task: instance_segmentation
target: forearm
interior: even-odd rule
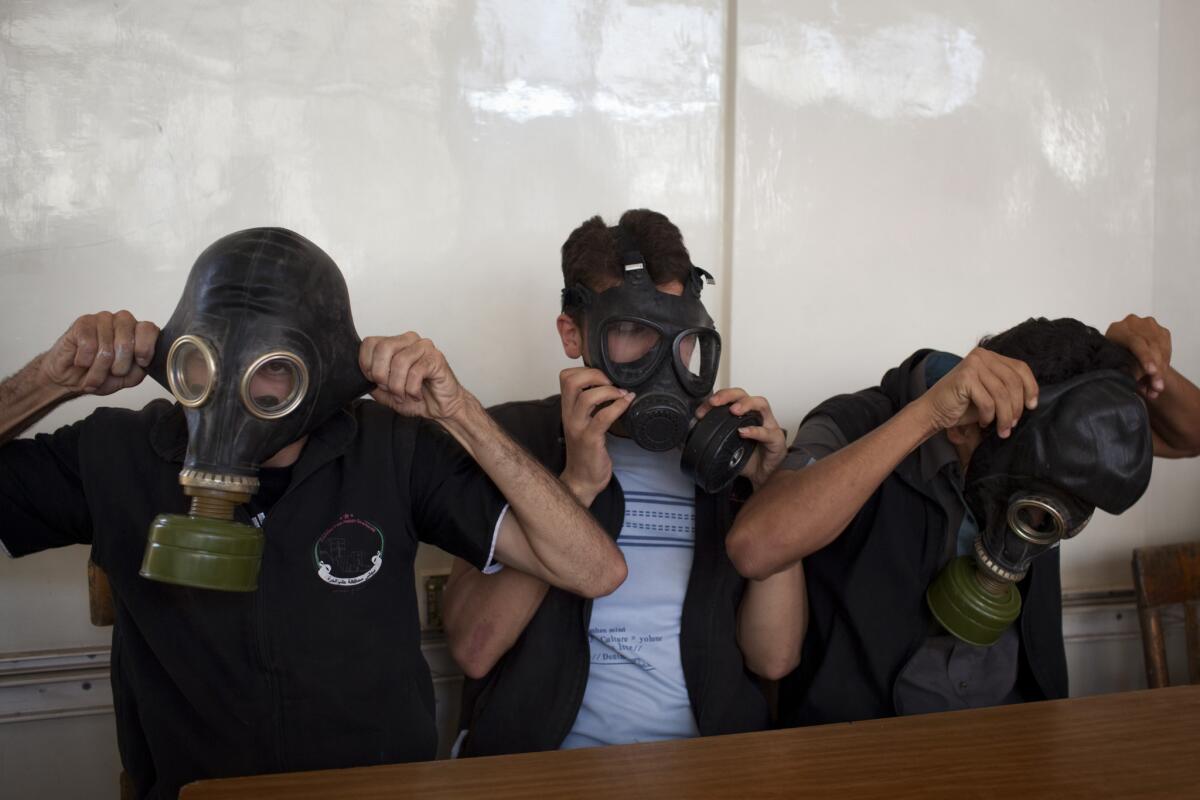
[[[777,470],[740,512],[727,539],[727,551],[740,573],[751,578],[764,578],[795,563],[832,542],[846,527],[862,506],[903,459],[934,433],[936,429],[923,409],[913,402],[886,423],[850,445],[800,470]]]
[[[586,509],[581,506],[562,483],[547,471],[500,428],[474,397],[469,395],[461,410],[442,423],[473,457],[510,503],[510,516],[505,521],[496,547],[500,560],[567,590],[586,596],[595,596],[612,592],[625,578],[625,564],[619,550]]]
[[[5,444],[18,436],[59,405],[73,396],[69,391],[45,379],[42,367],[43,356],[38,356],[13,376],[0,383],[0,445]]]
[[[465,562],[456,559],[445,593],[443,616],[451,654],[469,677],[480,678],[487,674],[517,640],[540,606],[548,587],[543,581],[515,570],[504,570],[497,574],[485,575]]]
[[[1163,374],[1164,388],[1155,399],[1147,401],[1154,433],[1164,446],[1156,448],[1156,455],[1171,457],[1183,457],[1200,455],[1200,388],[1171,367]]]
[[[749,581],[738,611],[738,641],[748,668],[761,677],[771,680],[778,680],[794,670],[799,663],[802,645],[808,622],[808,611],[803,568],[800,563],[764,579]]]

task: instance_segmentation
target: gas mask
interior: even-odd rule
[[[623,283],[596,294],[580,283],[563,291],[563,312],[583,313],[588,364],[603,371],[616,386],[636,392],[637,397],[622,417],[623,426],[635,443],[647,450],[659,452],[682,447],[681,469],[709,494],[728,489],[754,451],[757,442],[740,438],[738,428],[762,424],[761,415],[754,411],[737,418],[724,406],[712,409],[699,421],[694,414],[713,389],[722,345],[713,322],[699,299],[704,283],[713,284],[712,276],[694,265],[681,297],[659,291],[644,267],[644,259],[628,231],[619,226],[611,227],[625,271]]]
[[[259,529],[233,521],[234,510],[258,491],[258,465],[323,423],[337,410],[370,388],[357,363],[360,341],[353,324],[347,290],[341,273],[327,254],[300,235],[281,228],[254,228],[228,235],[207,248],[195,262],[175,312],[161,332],[149,373],[183,405],[188,431],[188,448],[179,481],[192,504],[188,515],[160,514],[152,523],[140,575],[163,582],[230,591],[255,590],[264,541]]]
[[[1020,614],[1021,600],[1016,584],[1025,577],[1032,559],[1083,531],[1096,507],[1115,515],[1124,512],[1142,496],[1150,480],[1153,453],[1148,413],[1131,377],[1117,371],[1105,370],[1085,374],[1040,390],[1037,410],[1026,413],[1007,441],[991,434],[975,450],[966,475],[964,498],[983,529],[974,542],[974,554],[953,559],[930,585],[925,597],[932,614],[950,633],[969,644],[992,645]]]

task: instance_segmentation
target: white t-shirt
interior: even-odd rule
[[[589,629],[590,669],[583,700],[574,724],[562,745],[563,749],[691,737],[699,734],[688,696],[680,654],[681,614],[693,560],[695,527],[694,483],[680,470],[678,450],[656,453],[639,448],[632,440],[611,436],[606,439],[614,473],[625,494],[625,520],[617,541],[628,565],[628,578],[614,593],[594,601]]]

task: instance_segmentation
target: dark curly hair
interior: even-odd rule
[[[1132,354],[1125,348],[1112,342],[1097,330],[1075,319],[1063,318],[1052,320],[1044,318],[1031,318],[999,334],[984,337],[980,342],[980,346],[1004,356],[1024,361],[1030,368],[1039,384],[1046,385],[1058,383],[1083,373],[1103,369],[1117,369],[1133,375],[1136,369],[1136,362]]]
[[[571,232],[562,247],[562,269],[565,288],[581,283],[597,293],[623,281],[623,272],[616,240],[601,216],[593,216]],[[629,232],[644,258],[646,270],[656,285],[678,281],[686,284],[691,274],[691,259],[678,227],[664,214],[646,209],[632,209],[623,213],[618,224]]]

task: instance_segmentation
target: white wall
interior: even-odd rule
[[[789,429],[820,398],[869,384],[918,346],[964,351],[978,338],[1033,315],[1073,315],[1100,327],[1128,312],[1154,313],[1175,331],[1176,364],[1200,377],[1200,117],[1200,9],[1191,2],[898,0],[890,3],[745,0],[738,2],[357,2],[117,3],[40,0],[0,6],[0,373],[10,373],[49,345],[80,312],[123,307],[160,322],[170,314],[190,263],[208,242],[241,226],[292,226],[330,251],[346,273],[361,334],[420,330],[441,344],[462,380],[487,402],[552,393],[563,359],[553,329],[559,285],[558,248],[570,229],[594,212],[612,219],[628,206],[658,207],[681,225],[696,262],[718,275],[719,290],[706,296],[727,337],[725,370],[733,382],[768,396]],[[1127,585],[1130,547],[1198,536],[1200,463],[1159,464],[1148,498],[1119,520],[1103,519],[1065,549],[1064,582],[1069,590]],[[83,547],[0,563],[0,653],[89,645],[109,636],[87,626]],[[77,400],[38,426],[47,430],[83,414],[97,403]],[[147,385],[106,402],[138,406],[159,391]]]
[[[736,110],[737,161],[733,253],[733,380],[765,393],[793,426],[809,408],[832,393],[864,387],[920,346],[965,353],[982,334],[998,332],[1030,316],[1074,316],[1100,328],[1129,312],[1156,313],[1174,329],[1178,363],[1200,375],[1200,331],[1195,327],[1197,247],[1196,13],[1184,3],[1169,5],[1161,58],[1172,60],[1160,83],[1159,14],[1157,4],[1073,0],[990,3],[963,2],[830,3],[749,0],[739,3]],[[1118,519],[1098,516],[1084,536],[1064,548],[1064,585],[1068,590],[1130,585],[1129,550],[1142,542],[1187,536],[1186,521],[1198,517],[1197,465],[1170,470],[1170,487],[1149,499]],[[1191,118],[1192,133],[1157,131],[1160,92],[1167,127]],[[1156,213],[1174,222],[1156,229]],[[1182,301],[1157,306],[1164,294]]]
[[[1195,381],[1200,374],[1200,247],[1200,50],[1196,49],[1200,28],[1200,4],[1187,0],[1164,0],[1161,7],[1158,96],[1157,155],[1155,190],[1155,225],[1152,311],[1171,326],[1175,364]],[[1144,529],[1134,529],[1135,544],[1196,540],[1200,535],[1200,458],[1182,462],[1157,462],[1150,489],[1141,505],[1147,509]]]

